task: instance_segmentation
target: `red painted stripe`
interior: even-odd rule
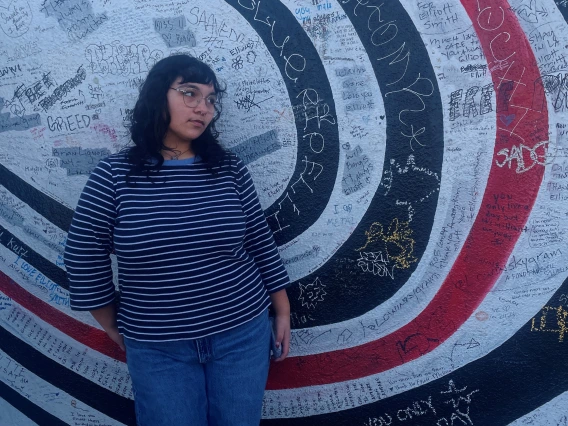
[[[357,347],[315,355],[289,358],[272,366],[267,389],[281,389],[326,384],[364,377],[386,371],[430,352],[451,336],[472,314],[495,283],[501,272],[496,264],[504,266],[521,232],[511,230],[510,225],[522,230],[534,204],[545,168],[538,165],[521,174],[515,172],[518,161],[513,161],[511,166],[497,167],[495,160],[503,162],[505,156],[497,154],[503,149],[522,144],[533,148],[538,142],[548,140],[548,115],[545,104],[541,112],[524,110],[510,106],[507,112],[497,114],[497,128],[493,162],[481,207],[463,248],[440,290],[422,313],[409,324],[382,338]],[[535,82],[540,76],[533,53],[525,35],[505,0],[462,0],[463,4],[473,23],[492,72],[493,87],[498,87],[502,78],[522,81],[527,86],[517,86],[510,104],[528,107],[532,105]],[[496,90],[497,105],[501,104],[509,94]],[[506,58],[514,52],[503,70],[494,59]],[[530,165],[529,155],[525,152],[524,159],[526,168]],[[511,136],[507,130],[513,129],[524,141],[517,136]],[[495,29],[503,17],[500,27]]]
[[[104,331],[95,328],[81,322],[65,314],[28,292],[5,274],[0,271],[0,290],[14,301],[41,319],[75,340],[103,354],[120,361],[125,362],[126,358],[125,354],[107,335]]]

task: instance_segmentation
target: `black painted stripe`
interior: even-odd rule
[[[293,324],[295,329],[335,323],[362,315],[392,297],[404,284],[414,271],[428,244],[436,211],[442,172],[444,140],[443,106],[435,72],[423,41],[401,1],[391,1],[377,12],[380,2],[367,6],[354,2],[339,3],[355,29],[368,56],[383,97],[385,115],[376,126],[386,126],[386,145],[382,181],[376,193],[369,195],[372,199],[364,216],[353,233],[329,261],[313,273],[300,279],[304,286],[319,279],[326,287],[324,301],[317,300],[317,309],[313,309],[306,301],[299,286],[293,286],[288,289],[291,309],[299,318],[306,317],[307,322]],[[376,275],[362,270],[358,263],[359,249],[367,244],[366,232],[373,226],[376,233],[380,223],[385,237],[393,236],[394,220],[398,220],[398,235],[403,236],[402,228],[409,217],[408,203],[412,204],[413,216],[408,228],[411,234],[394,243],[377,239],[366,247],[365,252],[381,252],[385,258],[388,251],[395,256],[402,252],[401,247],[414,250],[408,257],[408,264],[393,268],[392,260],[388,265],[389,275],[385,271]],[[333,232],[334,226],[349,227],[339,219],[325,232]],[[405,135],[417,134],[423,127],[424,131],[415,141]],[[413,92],[432,95],[423,97],[424,106]],[[414,158],[416,169],[406,164],[411,154]],[[408,171],[400,174],[395,170],[407,167]],[[356,193],[365,193],[365,187]],[[399,112],[406,110],[399,119]],[[390,181],[392,169],[394,176]]]
[[[29,264],[38,270],[42,274],[65,289],[69,288],[68,280],[65,271],[55,265],[51,262],[40,255],[16,237],[0,224],[0,243],[15,254],[21,257],[17,262],[21,265],[23,261]]]
[[[442,424],[452,424],[450,420],[454,405],[443,402],[453,398],[460,403],[458,409],[465,413],[469,406],[469,414],[474,425],[489,425],[504,426],[529,413],[568,390],[568,372],[566,360],[566,341],[559,342],[559,333],[547,331],[531,331],[532,322],[529,321],[502,345],[485,356],[454,371],[446,376],[424,385],[380,401],[353,409],[311,417],[290,419],[265,420],[260,424],[274,426],[280,425],[309,426],[316,424],[351,425],[361,425],[368,424],[369,418],[378,418],[382,415],[386,425],[388,418],[385,413],[390,415],[393,425],[403,424],[409,426],[416,426]],[[437,412],[437,416],[431,412],[409,418],[402,411],[403,423],[396,419],[397,412],[413,406],[414,401],[427,401],[430,396]],[[568,278],[546,305],[554,307],[565,305],[561,297],[568,293]],[[468,339],[457,343],[454,357],[459,358],[458,352],[470,349],[475,351],[475,342]],[[453,380],[457,390],[467,386],[464,392],[452,395],[440,393],[449,390],[449,380]],[[460,396],[466,398],[467,394],[478,389],[479,391],[471,395],[471,404],[459,399]],[[551,319],[547,326],[553,325],[554,311],[548,311]],[[467,424],[459,421],[460,415],[453,424]],[[426,404],[420,404],[421,408],[428,412]],[[534,315],[539,323],[541,313]],[[448,366],[452,362],[452,358],[447,358]],[[439,419],[445,417],[448,423]]]
[[[0,349],[22,366],[34,374],[96,410],[124,424],[135,425],[134,401],[116,394],[96,384],[66,368],[42,354],[4,329],[0,327]]]
[[[558,9],[562,15],[565,21],[568,23],[568,3],[564,0],[554,0],[555,3]]]
[[[10,192],[30,207],[62,230],[67,232],[70,226],[73,214],[73,210],[64,206],[52,198],[25,181],[0,163],[0,183]]]
[[[292,12],[278,0],[251,2],[239,0],[224,0],[246,19],[262,40],[279,69],[288,93],[294,115],[298,141],[297,158],[294,173],[281,197],[265,210],[276,241],[279,246],[291,240],[306,231],[322,214],[331,196],[339,168],[339,133],[334,98],[326,72],[316,48]],[[319,153],[321,137],[308,135],[315,132],[322,135],[325,141]],[[307,113],[311,119],[306,121],[304,104],[308,104]],[[278,220],[270,217],[277,212]],[[323,167],[305,162],[306,159]],[[274,44],[282,44],[284,48],[278,48]],[[317,119],[316,115],[329,118]],[[314,149],[310,147],[312,137]],[[298,80],[293,81],[287,74]],[[306,184],[301,181],[303,174]],[[300,55],[305,59],[305,63],[300,59]],[[317,180],[312,180],[317,173]]]
[[[0,381],[0,397],[31,420],[39,425],[60,426],[67,426],[67,424],[55,416],[32,403],[32,402],[4,383]]]

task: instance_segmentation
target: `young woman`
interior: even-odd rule
[[[289,304],[285,289],[289,281],[247,169],[240,159],[222,149],[216,139],[215,123],[221,111],[219,101],[224,92],[212,70],[198,59],[185,55],[177,55],[160,60],[149,72],[134,109],[131,124],[132,148],[101,161],[91,175],[80,197],[67,240],[65,263],[69,278],[72,310],[89,310],[114,342],[126,351],[128,368],[132,379],[138,426],[258,425],[269,365],[270,329],[267,309],[271,303],[275,312],[276,343],[282,347],[281,361],[288,355],[290,335]],[[109,254],[116,253],[118,266],[119,308],[115,307],[115,292]]]

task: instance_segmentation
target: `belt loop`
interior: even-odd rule
[[[212,340],[211,336],[208,336],[204,338],[204,344],[207,355],[207,360],[209,360],[213,358],[212,353]]]
[[[203,343],[202,339],[196,339],[196,343],[199,360],[200,363],[205,363],[207,360],[204,352]]]
[[[205,363],[209,361],[212,357],[211,339],[210,336],[203,337],[205,338],[196,339],[196,345],[200,363]]]

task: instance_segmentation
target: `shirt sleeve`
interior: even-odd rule
[[[113,234],[116,215],[115,200],[115,193],[111,165],[103,159],[91,174],[81,195],[72,220],[67,239],[64,256],[64,261],[69,281],[70,305],[71,309],[80,311],[96,309],[112,303],[115,299],[115,290],[111,265],[110,254],[113,249]]]
[[[240,159],[236,159],[237,176],[236,180],[243,211],[246,217],[246,231],[244,241],[244,248],[253,258],[259,270],[265,286],[269,294],[276,292],[291,285],[287,272],[283,264],[279,253],[271,230],[268,225],[257,195],[252,179],[244,163]]]

